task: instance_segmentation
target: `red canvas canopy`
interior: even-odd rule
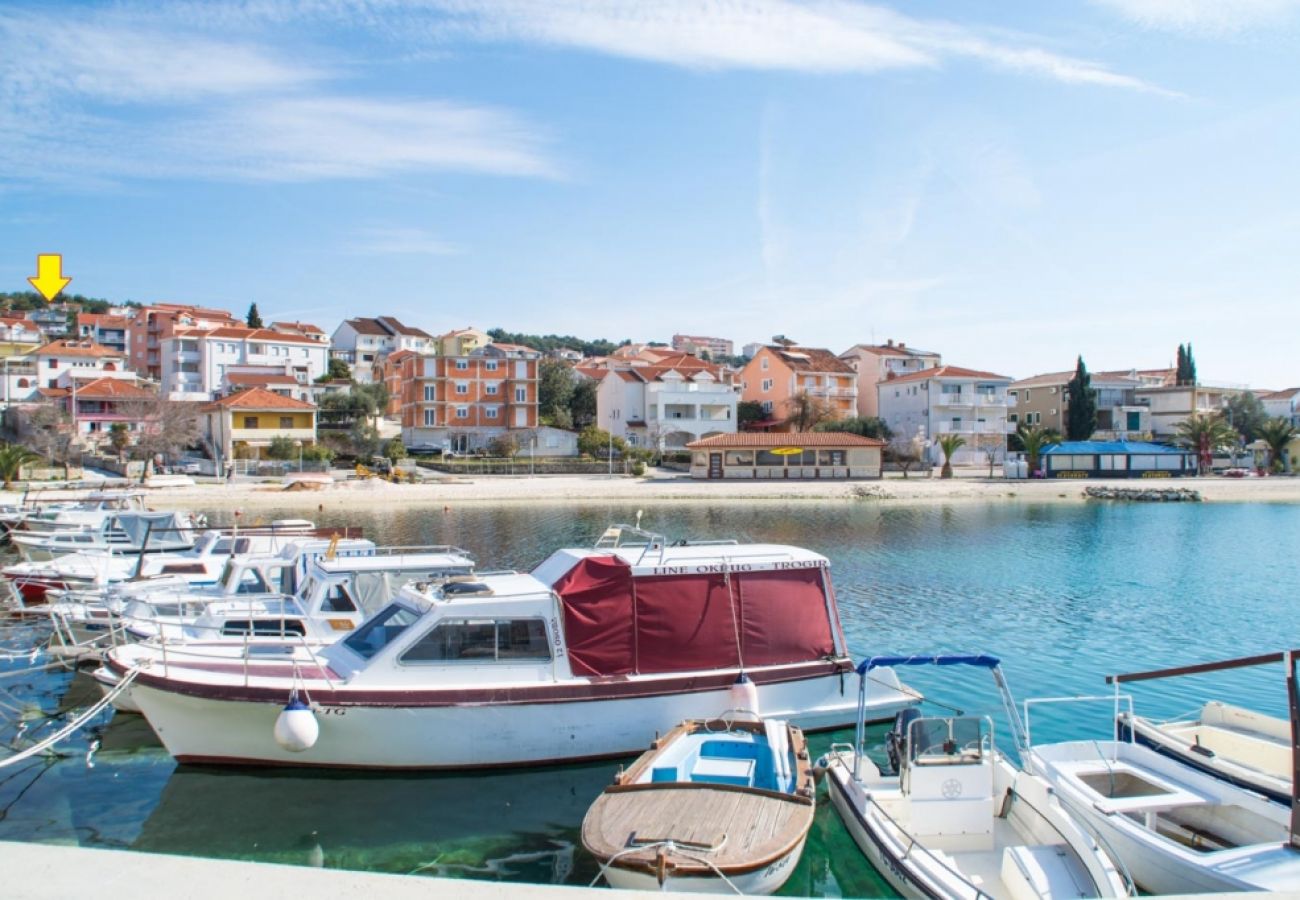
[[[586,556],[554,584],[564,608],[564,624],[571,668],[575,675],[651,674],[741,666],[753,667],[815,660],[836,653],[824,584],[824,571],[821,567],[723,574],[694,574],[632,578],[630,565],[615,555]]]

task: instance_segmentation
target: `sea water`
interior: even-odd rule
[[[1300,647],[1296,589],[1300,581],[1300,507],[1279,505],[1121,504],[973,504],[898,506],[875,502],[797,502],[646,504],[641,524],[672,539],[734,539],[799,544],[829,556],[845,632],[855,655],[983,651],[1000,657],[1017,697],[1109,694],[1105,675]],[[614,762],[468,775],[371,774],[176,767],[138,716],[119,715],[64,743],[60,760],[34,759],[0,772],[0,838],[450,877],[587,884],[597,871],[579,844],[580,819],[617,768]],[[504,505],[321,513],[320,524],[361,526],[379,544],[451,543],[471,551],[482,567],[529,569],[557,547],[590,545],[608,523],[633,521],[635,505]],[[1287,706],[1281,665],[1135,685],[1138,712],[1163,718],[1193,711],[1206,699],[1221,699],[1283,716]],[[878,896],[890,892],[861,856],[823,796],[805,855],[783,894],[815,896]],[[38,731],[50,713],[89,705],[98,694],[85,675],[54,672],[0,680],[1,740],[11,740],[20,717]],[[1000,743],[1009,748],[1007,724],[986,671],[906,669],[903,679],[944,708],[994,715]],[[1030,721],[1035,741],[1107,736],[1112,705],[1101,702],[1037,708]],[[813,736],[814,754],[850,734]],[[15,671],[23,662],[0,660],[0,671]],[[24,635],[9,631],[7,644],[20,644]]]

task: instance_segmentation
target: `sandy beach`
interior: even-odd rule
[[[364,507],[402,507],[471,504],[645,502],[864,502],[868,503],[1091,502],[1083,495],[1086,484],[1141,488],[1189,488],[1199,492],[1204,501],[1215,503],[1254,502],[1300,503],[1300,478],[1198,478],[1161,481],[1012,481],[979,477],[969,471],[953,479],[889,476],[882,480],[849,482],[839,481],[697,481],[676,473],[661,472],[641,478],[596,476],[482,476],[446,479],[414,485],[371,480],[339,482],[316,490],[287,490],[277,481],[242,481],[226,485],[210,484],[149,490],[148,504],[157,509],[276,509],[306,512]],[[14,503],[22,495],[8,492]]]

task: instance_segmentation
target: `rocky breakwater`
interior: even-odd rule
[[[1199,502],[1203,499],[1198,491],[1187,488],[1164,488],[1101,486],[1094,485],[1084,488],[1084,496],[1091,499],[1108,500],[1119,500],[1141,502]]]

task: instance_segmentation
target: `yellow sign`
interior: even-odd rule
[[[802,454],[804,452],[801,448],[783,447],[781,448],[776,448],[770,451],[772,454],[780,456],[790,456]]]
[[[37,254],[37,275],[27,279],[32,285],[47,301],[51,301],[73,280],[62,276],[62,254]]]
[[[353,624],[349,619],[329,618],[327,621],[331,628],[336,631],[349,631],[353,629]]]

